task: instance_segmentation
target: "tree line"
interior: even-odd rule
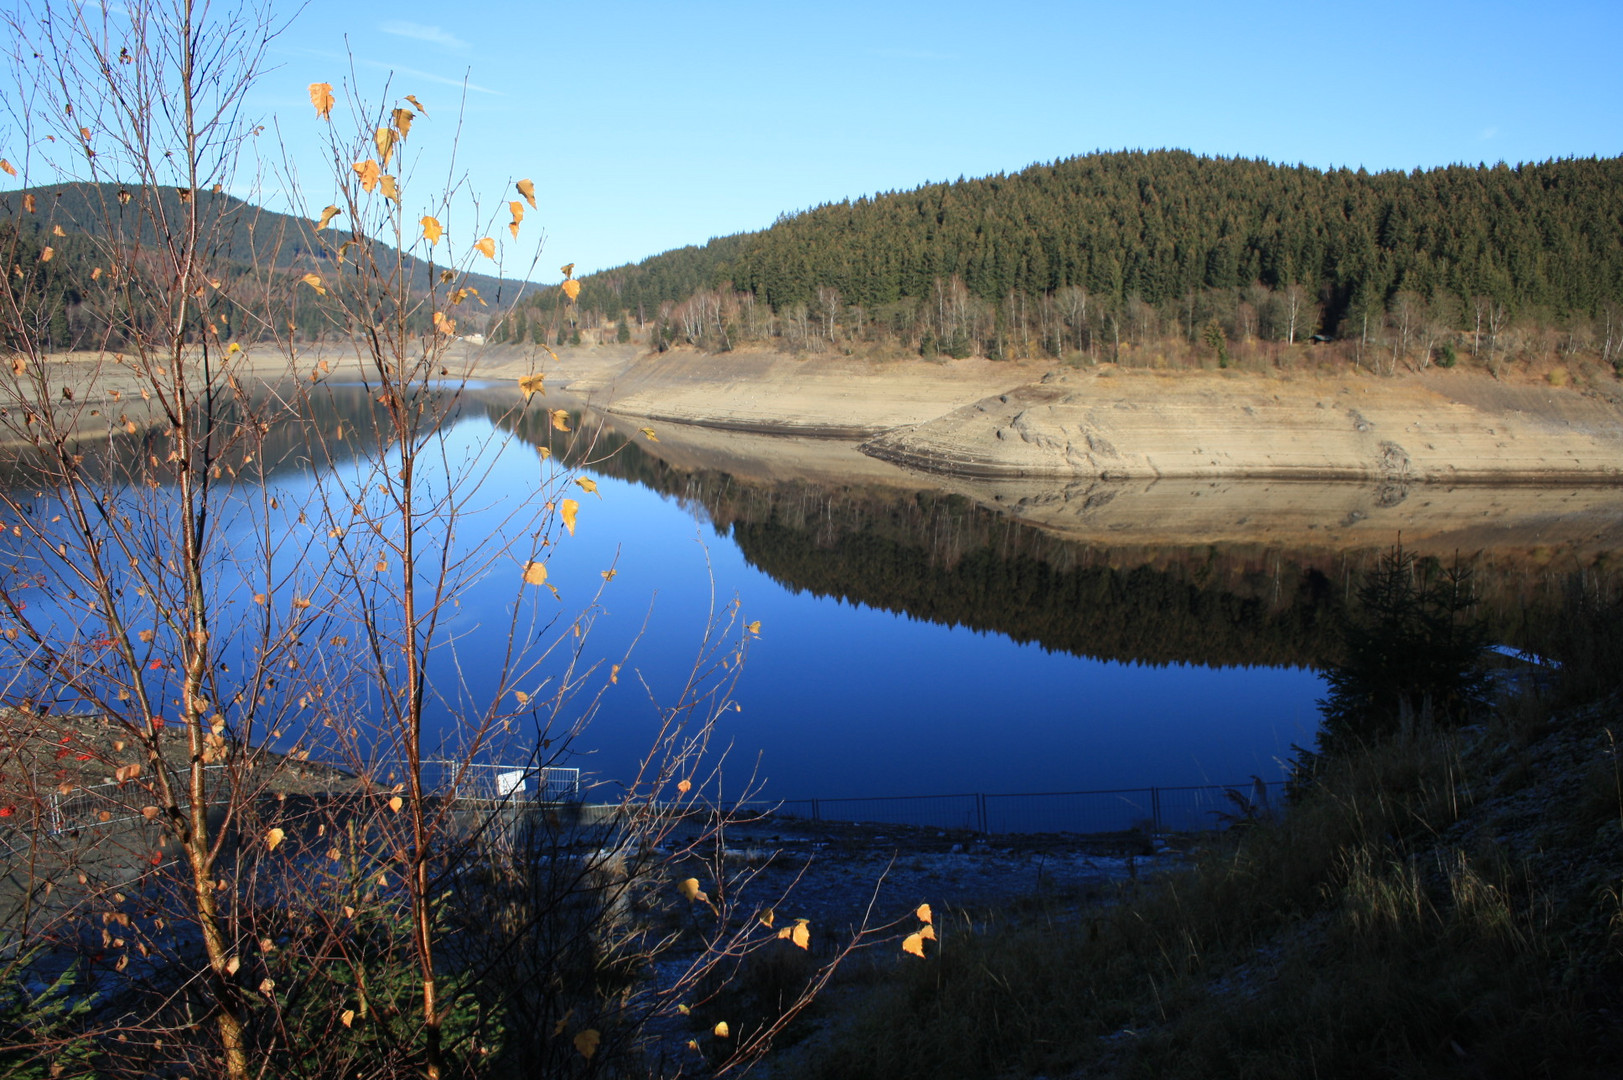
[[[1548,347],[1595,351],[1608,363],[1623,355],[1623,158],[1562,159],[1518,165],[1455,165],[1411,172],[1313,168],[1171,151],[1094,153],[1004,174],[831,203],[782,217],[770,229],[717,239],[588,276],[573,311],[553,288],[534,294],[529,322],[650,325],[654,345],[690,344],[718,351],[761,339],[812,350],[860,341],[890,340],[927,354],[1005,357],[1086,353],[1118,360],[1123,346],[1172,337],[1225,363],[1229,344],[1334,337],[1358,342],[1358,361],[1390,367],[1452,361],[1455,342],[1493,363],[1527,342],[1506,340],[1517,326],[1567,332]]]

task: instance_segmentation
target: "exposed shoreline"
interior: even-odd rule
[[[1513,485],[1623,485],[1623,405],[1600,394],[1533,382],[1499,382],[1482,373],[1437,370],[1389,377],[1360,373],[1159,372],[1113,367],[1057,371],[1030,363],[900,360],[877,362],[840,357],[793,358],[773,353],[702,354],[686,350],[648,357],[632,347],[562,350],[556,362],[545,356],[555,386],[600,412],[749,434],[863,440],[862,452],[914,471],[967,479],[1130,480],[1164,479],[1287,480]],[[522,357],[490,354],[475,361],[481,373],[517,372]]]
[[[1028,362],[875,360],[829,355],[800,359],[773,352],[747,351],[714,355],[683,349],[649,356],[634,344],[549,350],[457,345],[446,356],[448,376],[496,382],[542,372],[548,389],[605,415],[750,436],[859,442],[862,454],[909,472],[966,481],[1024,480],[1063,484],[1162,480],[1351,482],[1411,485],[1623,486],[1623,395],[1608,386],[1584,390],[1529,380],[1500,382],[1481,372],[1435,370],[1388,377],[1359,372],[1150,371],[1113,366],[1063,370]],[[53,377],[79,389],[73,400],[47,402],[46,409],[75,413],[68,424],[92,438],[128,421],[145,428],[161,419],[128,368],[88,355],[52,357]],[[354,351],[329,345],[289,358],[273,349],[251,349],[243,360],[245,372],[266,383],[312,375],[344,380],[362,372]]]

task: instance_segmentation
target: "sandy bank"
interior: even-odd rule
[[[544,372],[548,391],[605,415],[716,431],[805,439],[791,457],[827,457],[810,440],[864,440],[863,453],[897,467],[965,478],[1058,481],[1181,479],[1349,480],[1380,485],[1426,483],[1623,484],[1623,406],[1596,393],[1532,382],[1504,383],[1479,373],[1437,370],[1400,376],[1131,371],[1113,367],[1054,371],[1035,364],[907,359],[876,361],[828,355],[802,359],[771,351],[645,353],[637,344],[561,348],[474,347],[458,342],[442,358],[446,377],[498,382]],[[160,422],[156,403],[143,400],[131,371],[104,356],[52,357],[52,382],[79,388],[74,397],[38,402],[62,426],[89,435]],[[252,348],[234,363],[260,381],[356,378],[361,372],[354,349],[326,346],[301,351],[292,361],[272,348]],[[852,455],[843,449],[829,468],[851,470]]]
[[[1380,483],[1623,483],[1623,407],[1598,395],[1539,382],[1505,383],[1480,373],[1435,370],[1398,376],[1131,371],[1112,367],[1056,371],[1032,364],[907,359],[881,363],[832,355],[799,360],[776,352],[642,354],[634,345],[559,350],[556,357],[489,354],[473,362],[480,372],[512,374],[530,362],[549,372],[549,384],[606,413],[729,431],[867,440],[864,453],[912,469],[963,477],[1074,480],[1155,478],[1349,480]]]
[[[558,350],[558,360],[545,357],[541,367],[550,373],[549,386],[564,390],[604,412],[734,431],[861,439],[901,426],[926,422],[968,402],[1010,390],[1041,376],[1042,368],[977,360],[937,363],[914,359],[878,362],[839,356],[798,359],[771,351],[740,351],[709,356],[686,348],[648,356],[629,346]],[[504,358],[500,368],[482,361],[480,371],[507,370],[515,361]]]
[[[1167,374],[1107,370],[1053,373],[1032,384],[966,404],[928,422],[888,432],[865,443],[864,452],[914,468],[963,476],[1074,478],[1246,478],[1423,482],[1623,482],[1623,411],[1614,404],[1562,388],[1498,386],[1483,376],[1444,372],[1393,378],[1304,376],[1287,378],[1195,372]]]

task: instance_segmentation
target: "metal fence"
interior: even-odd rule
[[[579,801],[581,790],[580,769],[569,768],[505,766],[438,761],[424,763],[426,784],[432,793],[466,801],[526,803],[558,803]],[[45,805],[47,827],[55,834],[126,822],[144,816],[143,812],[154,799],[143,783],[133,781],[122,784],[115,782],[77,788],[66,794],[52,791]],[[209,805],[223,805],[232,797],[229,784],[210,783]],[[226,765],[205,766],[205,774],[220,776]]]
[[[424,762],[425,783],[429,790],[456,800],[523,803],[554,803],[579,801],[581,793],[581,771],[577,768],[528,766],[440,761]]]
[[[1046,833],[1103,834],[1134,832],[1196,832],[1222,828],[1245,817],[1269,817],[1282,802],[1284,782],[1263,783],[1256,781],[1239,785],[1208,785],[1014,794],[971,793],[944,795],[788,800],[778,803],[753,803],[743,809],[796,819],[844,823],[914,826],[992,834]]]
[[[1236,820],[1272,816],[1282,804],[1284,782],[1253,782],[1236,785],[1208,785],[1010,794],[974,793],[936,795],[787,800],[744,804],[738,810],[813,822],[911,826],[989,834],[1060,833],[1091,835],[1130,833],[1186,833],[1225,828]],[[578,803],[582,795],[581,772],[575,768],[509,766],[440,761],[424,763],[427,786],[436,794],[461,801],[522,804]],[[139,818],[150,797],[139,785],[112,783],[78,789],[67,795],[52,793],[47,807],[49,826],[56,833]],[[213,785],[217,800],[224,801],[229,795],[225,785]]]
[[[77,788],[66,794],[52,791],[46,805],[46,818],[50,831],[55,834],[113,824],[144,816],[142,811],[154,800],[143,784],[133,782],[107,783]],[[226,785],[210,784],[211,795],[208,805],[221,805],[230,798]],[[222,765],[204,766],[205,776],[218,776],[226,767]]]

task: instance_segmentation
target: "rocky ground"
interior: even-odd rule
[[[804,826],[747,826],[728,831],[727,850],[732,868],[749,875],[748,896],[790,918],[808,918],[819,933],[840,941],[864,925],[877,928],[904,917],[926,902],[938,911],[973,911],[1060,893],[1098,895],[1182,861],[1190,844],[1187,839],[1154,839],[1138,834],[1092,838],[1069,835],[982,835],[925,828],[821,823]]]

